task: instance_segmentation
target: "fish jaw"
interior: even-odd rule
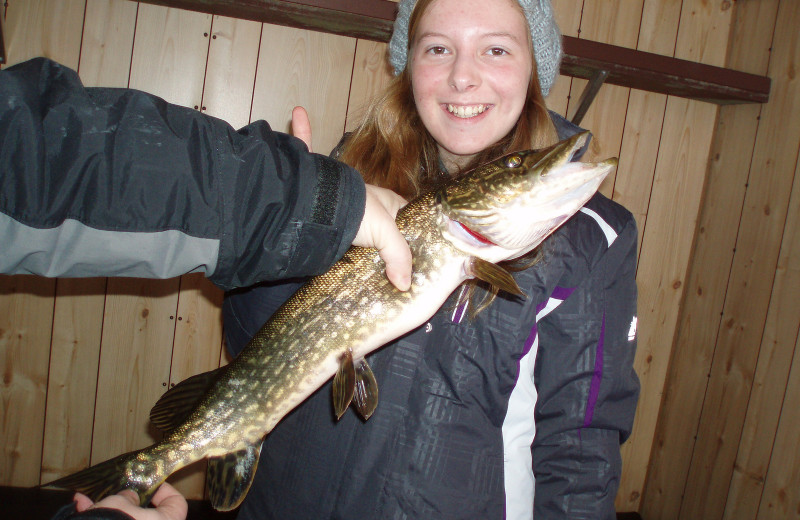
[[[543,151],[511,153],[483,168],[493,168],[486,174],[479,173],[480,167],[471,173],[480,179],[482,174],[488,180],[487,187],[474,189],[470,192],[455,192],[451,198],[446,186],[436,197],[442,206],[442,217],[439,223],[443,237],[461,251],[492,263],[517,258],[532,250],[584,205],[595,193],[606,176],[617,164],[617,158],[611,158],[598,163],[571,162],[572,156],[585,143],[586,134],[577,135]],[[488,190],[492,195],[486,196]]]

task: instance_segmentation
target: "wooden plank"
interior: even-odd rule
[[[55,281],[26,276],[4,277],[0,278],[0,373],[4,374],[0,386],[0,400],[3,412],[0,416],[0,436],[3,440],[0,455],[0,483],[5,485],[28,486],[39,484],[46,401],[47,380],[53,319]],[[9,0],[5,5],[4,36],[7,47],[9,65],[21,62],[35,56],[47,56],[73,67],[77,67],[80,44],[80,30],[83,19],[83,2],[71,0],[67,2],[52,0]]]
[[[555,18],[559,28],[564,36],[577,37],[579,33],[582,12],[584,0],[553,0],[552,5],[554,12]],[[563,74],[559,74],[545,101],[549,109],[565,117],[567,114],[567,109],[570,98],[570,91],[572,83],[572,77]]]
[[[261,23],[222,17],[214,17],[212,27],[202,104],[202,110],[209,115],[223,119],[237,128],[249,123],[261,29]],[[222,342],[222,325],[221,308],[223,292],[199,273],[181,277],[174,345],[169,383],[170,387],[193,375],[219,367]],[[183,469],[170,477],[169,481],[188,498],[200,499],[204,496],[206,463],[200,462]]]
[[[179,278],[167,280],[110,279],[103,332],[98,395],[103,396],[97,402],[92,459],[93,463],[152,443],[158,435],[149,423],[149,410],[168,385],[177,311]],[[212,19],[209,15],[169,9],[142,4],[139,8],[131,69],[130,86],[158,95],[171,102],[186,106],[200,106]]]
[[[766,102],[769,92],[769,78],[759,77],[694,62],[672,58],[566,36],[564,40],[565,53],[561,68],[563,74],[589,79],[598,70],[608,70],[610,74],[608,83],[718,103]],[[151,3],[311,30],[321,31],[346,36],[388,42],[393,25],[395,4],[386,0],[375,0],[356,2],[349,0],[142,0]],[[722,11],[730,9],[730,3],[724,1],[721,6]]]
[[[82,81],[87,86],[120,87],[128,87],[138,4],[125,0],[88,0],[82,40],[80,65],[78,71]]]
[[[739,223],[761,107],[757,106],[722,107],[712,148],[702,212],[697,230],[690,274],[660,413],[647,478],[647,482],[640,512],[647,518],[677,518],[688,472],[703,402],[701,396],[705,393],[732,260],[738,226],[729,223]],[[733,33],[735,42],[728,64],[758,73],[766,73],[777,1],[765,2],[738,4]],[[747,35],[746,40],[736,39],[735,34]]]
[[[135,279],[111,278],[108,285],[108,293],[102,337],[91,463],[96,464],[112,457],[153,443],[157,436],[149,422],[149,411],[167,386],[173,339],[178,286],[178,279],[163,281],[147,281]]]
[[[640,26],[643,0],[622,0],[623,7],[620,0],[595,0],[584,5],[581,27],[581,37],[596,41],[631,47],[635,47]],[[593,141],[587,156],[588,160],[619,156],[630,88],[608,85],[601,89],[582,121],[581,126],[591,130],[593,134]],[[572,120],[578,107],[581,94],[586,87],[587,81],[580,79],[573,79],[568,110],[568,119]],[[611,199],[616,175],[616,170],[607,176],[600,188],[601,192]]]
[[[212,31],[202,104],[207,114],[223,119],[237,129],[249,124],[262,24],[257,22],[221,17],[214,17]]]
[[[348,100],[348,107],[345,127],[345,131],[353,131],[363,119],[367,106],[375,97],[383,92],[393,76],[387,57],[387,44],[365,40],[358,40],[356,46],[355,61],[352,74],[352,78]]]
[[[800,83],[796,80],[794,70],[800,69],[800,41],[796,37],[796,28],[800,22],[800,3],[781,1],[769,70],[774,82],[774,99],[763,108],[750,177],[724,310],[701,420],[681,514],[685,517],[720,518],[723,512],[742,431],[747,402],[752,384],[777,263],[800,136],[800,126],[785,124],[800,117]]]
[[[313,145],[313,151],[324,154],[328,154],[341,138],[345,124],[347,95],[349,90],[352,66],[341,66],[353,63],[355,52],[355,39],[304,30],[295,30],[278,26],[264,25],[253,104],[252,119],[264,119],[277,131],[290,132],[291,112],[294,106],[305,106],[311,120]],[[320,90],[319,85],[326,85]]]
[[[221,306],[223,298],[223,292],[201,274],[192,274],[181,277],[180,293],[171,368],[169,378],[169,388],[193,375],[215,369],[219,366],[220,352],[222,344],[222,325]],[[204,494],[206,463],[204,461],[185,468],[170,477],[169,481],[188,498],[202,499]]]
[[[797,433],[800,428],[800,336],[797,337],[791,371],[783,402],[783,411],[775,441],[772,460],[764,487],[764,491],[756,520],[795,520],[800,519],[800,462],[800,445],[797,441]]]
[[[45,56],[68,66],[77,67],[80,49],[80,26],[82,22],[85,0],[6,0],[4,33],[7,57],[9,66],[39,56]]]
[[[624,510],[638,510],[645,480],[646,465],[642,462],[648,460],[652,449],[657,417],[674,340],[679,308],[685,288],[690,253],[694,238],[704,185],[709,151],[717,116],[717,106],[675,97],[670,97],[667,102],[647,224],[644,234],[637,278],[639,282],[639,339],[635,367],[641,380],[642,389],[630,442],[623,447],[623,471],[626,476],[626,486],[620,490],[618,505]],[[727,38],[731,17],[730,10],[720,11],[716,5],[693,3],[693,9],[682,9],[675,55],[712,63],[723,63],[727,50]]]
[[[800,387],[796,384],[800,374],[800,346],[798,334],[800,327],[800,232],[797,225],[800,220],[800,161],[795,171],[793,186],[768,313],[752,390],[728,497],[724,519],[751,518],[798,518],[800,497],[797,491],[800,486],[800,451],[796,451],[798,426],[800,419]]]
[[[93,423],[106,286],[106,279],[58,280],[53,325],[53,339],[48,386],[47,405],[42,461],[42,481],[46,482],[86,467],[90,461]],[[122,0],[88,0],[86,7],[79,71],[86,86],[99,85],[117,87],[127,86],[137,9],[136,4]]]
[[[98,373],[103,313],[105,301],[106,279],[91,278],[87,279],[58,279],[53,322],[53,334],[48,379],[47,401],[42,459],[42,484],[87,467],[90,460],[95,399]]]
[[[31,486],[40,484],[40,466],[48,368],[53,310],[54,281],[31,276],[0,276],[0,374],[0,400],[3,409],[0,418],[0,437],[3,441],[0,450],[0,485]]]
[[[634,214],[639,230],[639,252],[646,224],[647,215],[664,119],[667,97],[661,94],[631,89],[629,97],[620,154],[620,158],[612,198],[622,204]],[[638,34],[637,49],[670,56],[674,51],[679,23],[681,6],[680,2],[671,1],[645,2]]]

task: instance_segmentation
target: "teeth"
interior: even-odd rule
[[[454,115],[460,118],[470,118],[480,114],[484,112],[487,108],[487,106],[482,104],[470,106],[459,106],[448,104],[447,106],[447,110]]]

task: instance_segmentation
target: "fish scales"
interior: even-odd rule
[[[168,475],[199,459],[209,457],[209,495],[216,509],[235,509],[247,492],[256,466],[262,440],[281,418],[334,375],[334,407],[339,416],[352,400],[359,412],[367,419],[377,403],[377,387],[363,356],[428,320],[463,280],[477,276],[510,291],[520,291],[509,274],[492,264],[527,253],[586,202],[615,164],[615,160],[567,167],[572,154],[586,141],[583,133],[546,150],[514,153],[490,163],[413,200],[397,214],[397,224],[412,249],[413,269],[411,288],[404,293],[395,289],[385,277],[383,263],[375,249],[353,247],[326,273],[309,280],[267,321],[236,359],[218,370],[196,376],[171,389],[153,408],[151,421],[168,431],[162,440],[149,447],[115,458],[50,484],[80,490],[95,500],[127,488],[136,491],[144,505]]]

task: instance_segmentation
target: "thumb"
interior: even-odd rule
[[[312,150],[312,136],[310,120],[306,110],[301,106],[296,106],[292,112],[292,120],[291,122],[292,134],[303,141],[311,152]]]

